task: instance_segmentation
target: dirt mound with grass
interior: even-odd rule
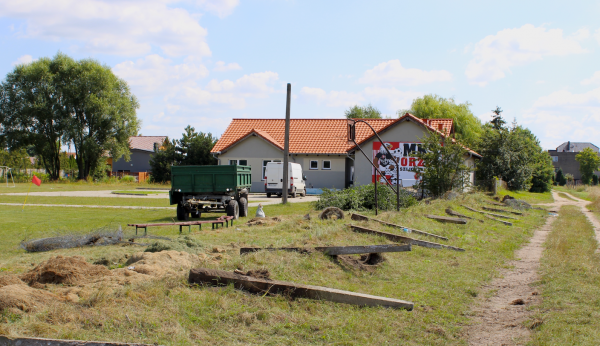
[[[274,224],[282,221],[282,219],[278,217],[266,218],[262,218],[258,217],[260,218],[254,218],[248,221],[247,224],[248,226],[263,225],[272,225]]]
[[[2,275],[4,276],[0,276],[0,288],[5,286],[19,284],[25,284],[18,276],[12,275]]]
[[[344,213],[340,208],[334,207],[329,207],[325,209],[324,209],[318,217],[322,220],[331,219],[335,220],[340,219],[344,219]]]
[[[111,272],[105,267],[101,265],[88,264],[82,256],[65,257],[61,256],[56,256],[40,264],[27,273],[21,275],[20,279],[31,286],[38,284],[60,284],[73,286],[83,284],[104,276],[110,276]]]
[[[39,289],[33,288],[22,283],[18,284],[7,285],[0,288],[0,311],[14,309],[18,309],[26,312],[38,310],[55,301],[62,301],[59,297],[52,293]]]
[[[195,255],[187,252],[171,251],[163,251],[161,252],[140,252],[133,255],[127,262],[127,270],[131,270],[139,273],[157,277],[161,277],[166,275],[179,274],[187,271],[202,260],[209,258],[205,254]]]

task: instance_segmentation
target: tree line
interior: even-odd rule
[[[28,147],[38,159],[52,180],[58,179],[61,168],[61,145],[73,145],[76,155],[76,163],[78,170],[78,179],[87,179],[90,174],[97,170],[105,169],[105,156],[108,152],[114,159],[123,156],[129,160],[129,137],[137,135],[140,125],[136,114],[139,104],[136,98],[130,91],[126,82],[114,75],[109,67],[91,59],[75,60],[60,52],[52,58],[42,58],[31,63],[18,65],[6,77],[0,86],[0,146],[13,151]]]

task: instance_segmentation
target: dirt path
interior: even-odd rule
[[[521,345],[526,343],[531,331],[523,325],[529,316],[528,306],[537,304],[540,298],[531,284],[539,280],[538,271],[541,256],[544,249],[543,245],[556,217],[549,217],[544,225],[539,229],[535,231],[530,243],[516,252],[516,259],[508,264],[514,269],[500,269],[500,277],[493,280],[490,284],[485,286],[477,301],[473,310],[474,322],[467,330],[469,345]],[[553,191],[553,195],[555,202],[542,205],[549,206],[552,212],[558,212],[562,205],[578,205],[596,229],[596,237],[600,243],[600,224],[594,215],[584,207],[590,202],[571,197],[577,201],[574,201],[563,198]],[[522,304],[516,304],[518,299],[522,299]]]

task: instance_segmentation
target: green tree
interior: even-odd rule
[[[479,138],[483,132],[482,124],[480,120],[474,116],[470,109],[471,104],[467,102],[460,104],[456,104],[453,98],[446,99],[436,95],[430,94],[414,100],[410,108],[411,109],[398,111],[398,115],[401,116],[408,112],[421,119],[453,119],[455,135],[459,141],[470,148],[474,148]]]
[[[176,157],[176,147],[177,141],[175,140],[169,141],[168,137],[167,137],[163,146],[154,153],[151,157],[149,163],[151,167],[151,180],[154,182],[166,182],[171,180],[171,166],[177,164]]]
[[[188,125],[185,129],[181,139],[177,141],[178,150],[182,155],[178,160],[181,164],[190,165],[213,165],[217,164],[217,160],[209,153],[217,142],[217,138],[213,137],[211,133],[206,134],[202,132],[197,133],[194,128]]]
[[[575,159],[579,162],[580,167],[580,171],[582,178],[582,182],[585,184],[590,184],[594,175],[594,171],[597,171],[600,165],[600,158],[597,153],[590,148],[585,148],[580,152],[576,155]]]
[[[415,152],[415,156],[423,160],[423,164],[424,168],[419,172],[420,179],[418,184],[418,188],[427,191],[432,195],[436,197],[454,189],[462,189],[469,183],[469,169],[464,162],[467,151],[462,145],[457,142],[450,139],[444,139],[439,135],[435,133],[431,133],[430,135],[423,138],[421,147],[424,151]]]
[[[346,118],[351,119],[378,119],[382,118],[381,113],[377,108],[370,104],[366,106],[360,106],[356,105],[352,107],[345,111]]]
[[[87,179],[91,172],[104,170],[102,157],[108,152],[114,158],[124,157],[128,161],[130,157],[129,144],[129,137],[137,135],[140,125],[136,115],[136,110],[139,106],[137,99],[130,91],[126,82],[115,76],[109,67],[91,59],[85,59],[76,61],[60,52],[54,59],[65,67],[57,72],[55,84],[62,90],[63,99],[61,105],[68,111],[68,126],[64,137],[68,142],[73,143],[75,149],[78,168],[78,179]]]
[[[478,151],[484,157],[477,163],[477,174],[478,180],[490,182],[495,177],[499,177],[505,181],[510,190],[531,190],[537,192],[549,191],[553,169],[551,161],[548,155],[541,147],[538,140],[531,131],[514,123],[511,129],[506,127],[506,123],[500,114],[501,110],[490,123],[486,124],[478,146]]]
[[[29,64],[18,65],[7,76],[0,86],[0,141],[13,150],[24,147],[31,146],[35,154],[41,161],[51,180],[59,179],[60,163],[60,153],[61,139],[63,139],[68,120],[64,105],[64,97],[60,88],[56,85],[55,80],[56,73],[64,67],[61,61],[57,61],[46,58],[42,58]]]
[[[560,167],[556,173],[555,181],[558,186],[563,186],[565,185],[567,181],[561,168]]]

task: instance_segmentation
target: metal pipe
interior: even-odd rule
[[[289,178],[289,147],[290,125],[290,114],[291,92],[291,85],[289,82],[287,85],[286,116],[285,125],[284,154],[283,163],[283,173],[282,196],[282,203],[285,204],[287,203],[288,192]]]

